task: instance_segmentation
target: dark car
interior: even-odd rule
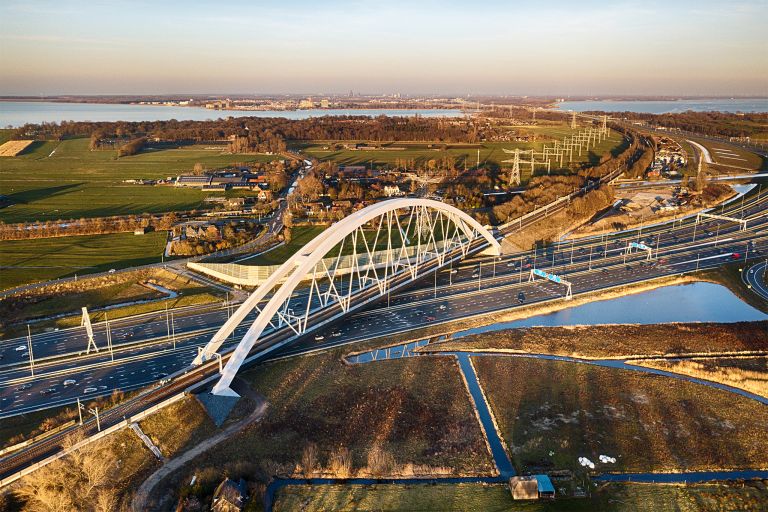
[[[26,383],[16,388],[16,391],[23,391],[32,388],[32,384],[30,383]]]
[[[518,302],[522,304],[525,300],[525,295],[523,292],[519,292],[517,296]]]
[[[56,392],[56,388],[46,388],[48,389],[41,390],[40,393],[42,395],[48,395]]]

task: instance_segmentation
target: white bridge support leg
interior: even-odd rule
[[[295,337],[319,327],[310,323],[311,318],[327,308],[335,307],[334,317],[351,311],[357,298],[367,300],[387,294],[394,279],[414,280],[421,277],[427,268],[431,271],[468,252],[476,241],[483,238],[493,256],[502,254],[499,243],[488,230],[464,212],[438,201],[414,198],[402,198],[376,203],[345,218],[315,238],[277,269],[235,312],[199,353],[193,363],[199,365],[215,357],[220,358],[220,347],[253,310],[257,312],[256,318],[238,344],[221,372],[222,376],[212,391],[216,395],[236,396],[230,385],[240,367],[269,326],[276,330],[287,326]],[[296,298],[293,293],[302,281],[309,281],[309,293]],[[347,269],[343,276],[338,272],[343,263]],[[328,256],[332,256],[330,266]]]

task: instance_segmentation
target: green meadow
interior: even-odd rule
[[[166,232],[152,232],[145,235],[137,236],[132,233],[74,236],[25,240],[5,241],[0,242],[0,290],[24,284],[103,271],[159,262],[166,242]]]
[[[198,146],[176,149],[149,150],[133,156],[118,159],[114,150],[90,151],[88,138],[80,138],[61,141],[43,141],[35,143],[18,157],[0,159],[0,194],[8,196],[12,204],[0,210],[0,222],[10,223],[30,221],[162,212],[200,208],[206,194],[199,190],[161,186],[131,185],[122,182],[128,179],[155,179],[168,177],[191,171],[195,163],[200,162],[208,168],[215,168],[235,163],[262,162],[273,160],[275,156],[254,154],[244,155],[223,154],[217,150],[208,150]],[[8,137],[8,130],[0,130],[0,136]]]

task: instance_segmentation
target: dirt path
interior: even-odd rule
[[[252,413],[242,420],[229,426],[220,432],[198,444],[167,462],[148,477],[137,490],[130,506],[134,512],[141,512],[152,509],[147,505],[152,505],[150,498],[151,493],[160,481],[193,459],[241,430],[248,425],[261,419],[267,408],[266,400],[258,399],[257,405]]]

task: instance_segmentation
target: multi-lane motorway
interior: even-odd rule
[[[719,212],[749,219],[749,229],[741,232],[738,224],[714,219],[695,226],[693,220],[627,232],[622,234],[561,243],[551,247],[502,257],[475,257],[442,270],[436,277],[427,277],[413,289],[393,294],[367,310],[352,314],[343,323],[308,336],[280,352],[284,354],[363,340],[389,333],[404,332],[424,326],[519,307],[562,297],[564,290],[562,286],[543,280],[528,282],[531,267],[565,276],[573,285],[573,293],[577,294],[719,265],[725,262],[766,254],[768,228],[766,214],[766,197],[735,203]],[[34,377],[26,354],[27,340],[22,338],[0,342],[0,417],[71,403],[77,398],[88,399],[108,394],[117,389],[125,391],[139,388],[161,380],[185,368],[227,317],[233,306],[195,306],[175,311],[172,319],[163,312],[111,322],[113,351],[106,350],[105,324],[95,325],[98,353],[85,354],[87,339],[83,327],[33,335]],[[642,241],[654,250],[650,262],[645,252],[625,253],[628,241]],[[244,322],[224,349],[230,348],[244,333],[249,322]],[[70,379],[76,383],[63,386]]]
[[[608,236],[561,243],[547,248],[501,257],[474,257],[444,269],[435,277],[428,275],[412,289],[393,294],[371,307],[346,317],[344,322],[307,335],[269,355],[274,356],[325,348],[455,320],[562,298],[562,286],[544,281],[526,282],[532,267],[563,275],[573,283],[574,295],[710,267],[755,256],[761,259],[768,253],[768,224],[766,196],[733,204],[717,212],[749,220],[749,230],[741,231],[737,223],[711,219],[697,226],[692,219]],[[198,368],[189,368],[190,360],[229,314],[225,308],[191,309],[174,314],[175,342],[167,338],[168,329],[165,314],[147,315],[114,323],[115,352],[101,350],[98,354],[72,355],[71,350],[82,351],[86,341],[76,328],[34,337],[33,351],[43,355],[32,376],[27,360],[19,360],[23,338],[2,344],[4,357],[0,365],[0,417],[74,402],[77,397],[88,399],[117,390],[144,388],[137,396],[101,414],[101,428],[116,426],[128,418],[186,390],[195,389],[216,378],[216,360]],[[0,459],[0,481],[6,483],[21,469],[59,451],[63,439],[71,429],[81,429],[86,436],[97,432],[98,427],[92,418],[83,424],[53,435]],[[293,337],[284,329],[265,334],[255,351]],[[628,254],[625,249],[629,241],[640,241],[653,249],[650,261],[644,251]],[[240,326],[223,351],[231,347],[246,329]],[[315,315],[321,319],[329,317],[324,309]],[[65,380],[76,381],[65,387]],[[226,363],[229,353],[221,357]]]

